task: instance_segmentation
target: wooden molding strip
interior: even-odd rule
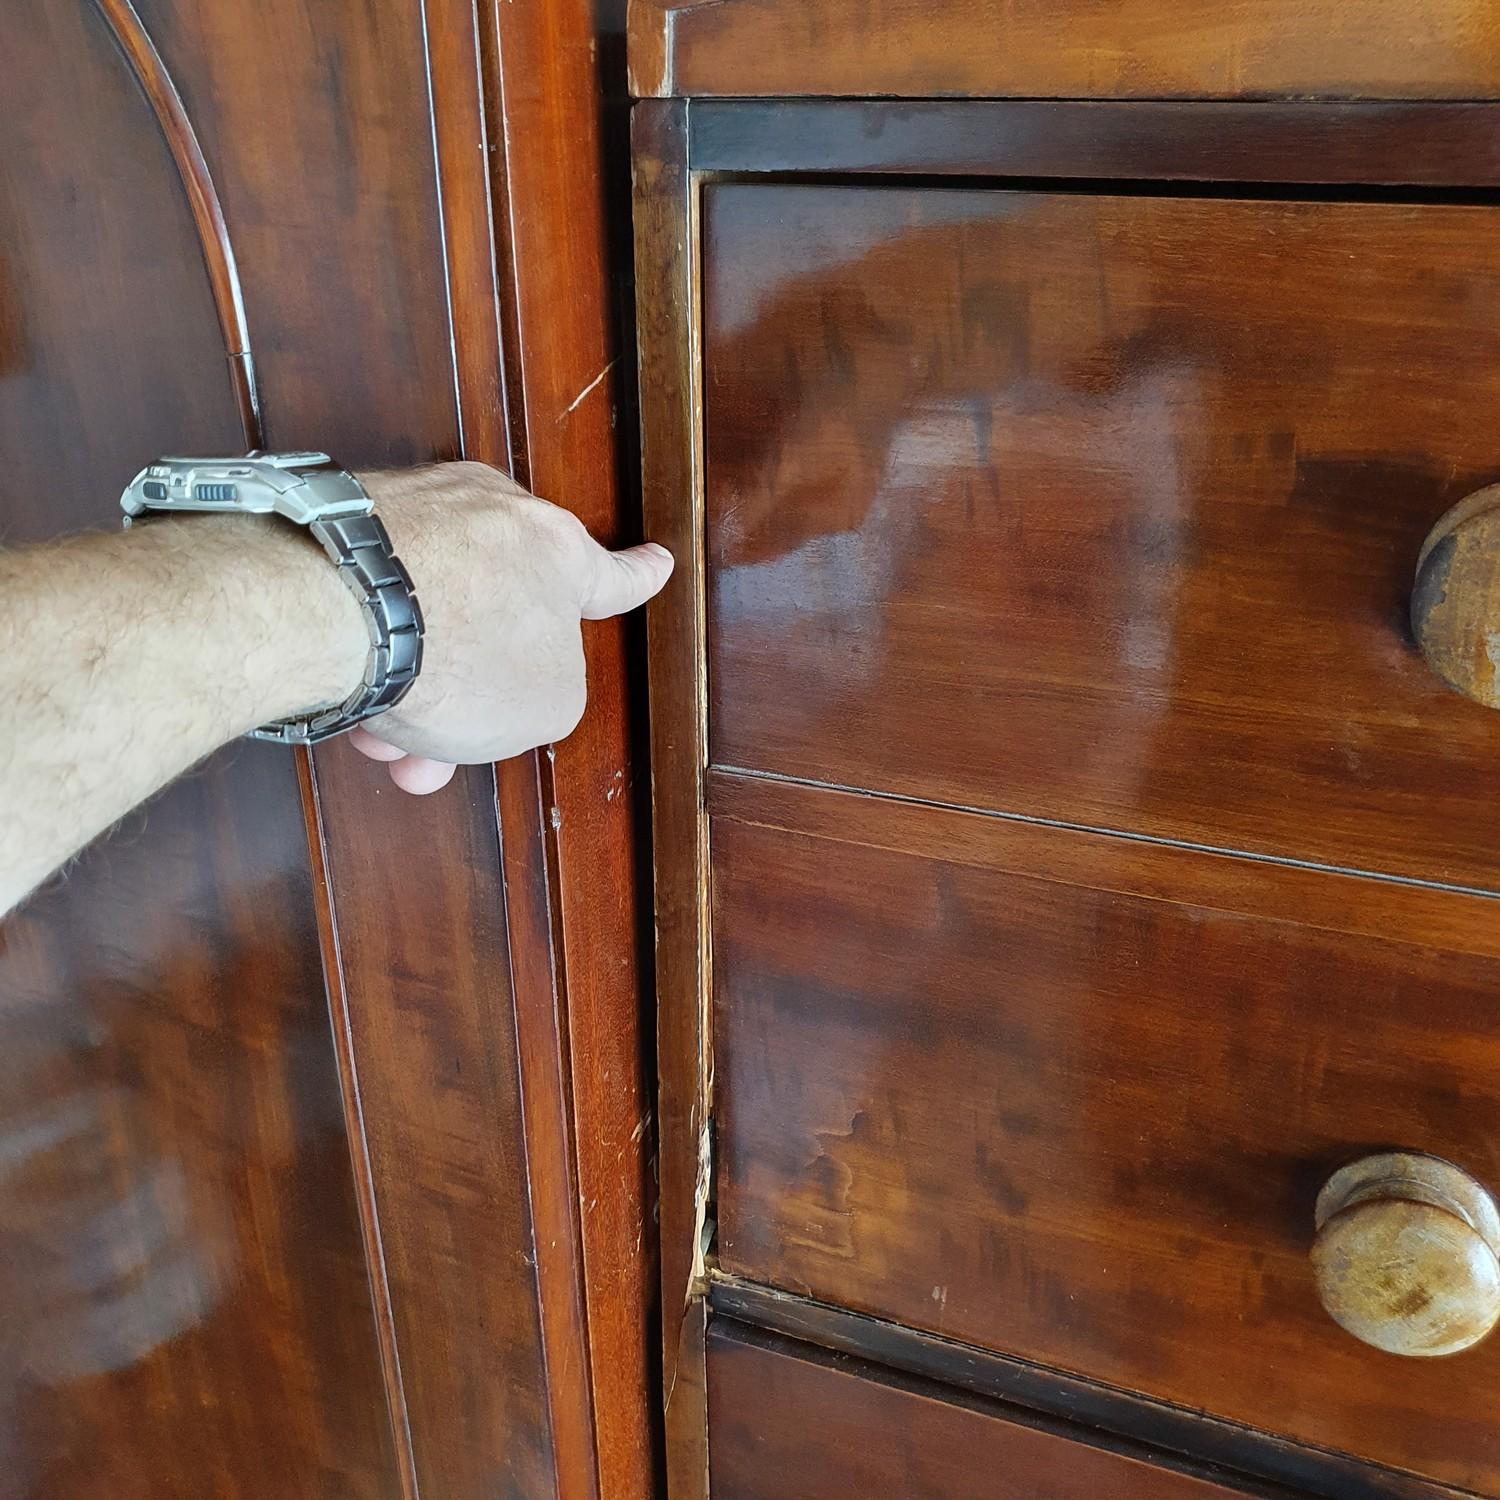
[[[708,1183],[704,1172],[709,1116],[707,838],[705,806],[706,720],[702,673],[705,627],[699,368],[693,333],[698,280],[695,195],[686,162],[687,107],[676,101],[639,104],[633,118],[639,370],[644,504],[648,534],[672,549],[678,566],[649,619],[658,1002],[659,1148],[663,1368],[669,1500],[702,1500],[707,1492],[707,1413],[704,1377],[703,1250]]]

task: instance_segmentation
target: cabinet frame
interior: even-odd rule
[[[678,572],[653,610],[649,638],[657,952],[657,1033],[663,1384],[670,1500],[706,1500],[709,1488],[705,1339],[709,1317],[719,1313],[1057,1414],[1076,1415],[1125,1437],[1212,1459],[1252,1478],[1297,1485],[1317,1494],[1439,1495],[1458,1492],[1331,1453],[1322,1453],[1026,1364],[737,1281],[718,1272],[714,1256],[712,964],[709,917],[707,651],[701,208],[705,186],[721,180],[876,185],[882,180],[1074,191],[1168,191],[1292,198],[1500,203],[1500,159],[1493,150],[1500,105],[1478,102],[1297,102],[1005,100],[716,100],[657,98],[638,102],[633,117],[639,390],[646,531],[675,552]]]

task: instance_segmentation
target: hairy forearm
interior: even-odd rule
[[[232,516],[153,521],[124,533],[83,537],[0,556],[0,910],[7,910],[93,837],[205,755],[258,724],[343,698],[365,666],[366,638],[360,610],[315,546],[280,522]]]
[[[0,914],[126,812],[219,746],[260,724],[343,702],[362,679],[370,648],[364,612],[312,537],[279,519],[238,514],[153,519],[124,533],[86,537],[0,556]],[[425,628],[421,673],[403,700],[350,735],[356,749],[388,764],[393,783],[414,794],[435,791],[456,764],[503,759],[568,735],[584,710],[586,668],[579,622],[625,613],[655,595],[671,573],[671,556],[652,544],[606,552],[569,513],[535,498],[485,464],[455,463],[361,476],[421,599]]]

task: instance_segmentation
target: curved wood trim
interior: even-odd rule
[[[155,114],[177,168],[198,232],[229,360],[231,375],[248,449],[262,446],[261,420],[246,317],[236,259],[218,193],[181,96],[131,0],[94,0],[95,6],[111,32]]]

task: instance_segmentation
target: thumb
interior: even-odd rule
[[[596,547],[590,555],[592,571],[585,588],[580,613],[584,619],[604,619],[628,612],[643,604],[660,592],[673,572],[674,562],[671,554],[658,544],[647,543],[615,552]]]

